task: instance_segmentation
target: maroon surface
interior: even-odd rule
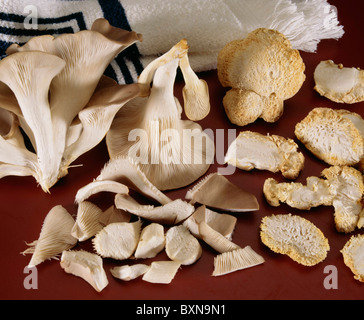
[[[307,211],[298,211],[283,205],[277,208],[270,207],[266,202],[262,193],[262,187],[266,178],[271,177],[282,180],[281,175],[255,170],[248,172],[237,170],[233,175],[227,176],[229,180],[256,195],[260,205],[260,211],[237,214],[238,221],[234,234],[233,241],[242,246],[249,245],[267,261],[262,265],[220,277],[211,277],[215,252],[204,243],[202,258],[194,265],[182,267],[170,285],[151,284],[138,279],[128,282],[123,282],[113,278],[108,270],[113,266],[126,263],[105,259],[104,264],[110,284],[101,293],[97,293],[91,286],[81,279],[65,273],[61,268],[58,261],[47,261],[38,266],[38,289],[25,290],[23,282],[26,276],[24,269],[31,257],[18,254],[27,248],[25,243],[37,239],[45,216],[53,206],[61,204],[72,214],[76,214],[77,207],[74,203],[74,198],[78,189],[93,180],[108,159],[105,143],[103,141],[100,145],[74,162],[84,166],[71,169],[69,175],[64,178],[51,189],[51,194],[46,194],[36,184],[34,178],[7,177],[0,180],[1,221],[0,226],[0,299],[7,299],[207,299],[364,299],[364,284],[354,280],[352,272],[345,266],[340,251],[352,234],[364,233],[360,230],[350,234],[339,234],[335,228],[332,207],[321,207]],[[306,80],[297,95],[285,102],[285,112],[278,122],[270,125],[261,120],[242,128],[231,125],[225,115],[221,102],[226,90],[218,83],[215,71],[202,73],[201,77],[209,83],[212,107],[210,115],[200,123],[203,128],[224,129],[227,138],[227,129],[248,130],[294,138],[294,125],[304,118],[313,107],[345,108],[363,115],[364,102],[353,105],[336,104],[318,95],[313,89],[313,70],[321,60],[331,59],[346,66],[364,67],[363,53],[364,49],[364,21],[362,17],[364,1],[332,1],[329,2],[337,6],[339,19],[346,33],[340,40],[325,40],[320,43],[316,53],[301,53],[306,65]],[[323,262],[313,267],[306,267],[298,264],[286,256],[274,253],[261,243],[259,235],[259,227],[262,216],[289,212],[307,218],[319,227],[328,238],[331,249]],[[327,165],[314,157],[299,143],[300,149],[305,155],[305,168],[297,180],[302,183],[310,175],[318,175]],[[326,266],[335,266],[338,271],[338,289],[327,290],[324,286],[325,275],[324,270]],[[183,198],[188,188],[167,192],[172,199]],[[112,196],[102,195],[96,199],[101,206],[109,206],[112,202]],[[227,148],[227,139],[223,145],[219,145],[219,156],[222,157]],[[82,249],[93,250],[89,241],[78,246]],[[210,168],[209,173],[215,172],[222,165],[216,162]],[[177,84],[176,93],[180,99],[181,84]],[[163,252],[156,259],[161,260],[167,258]]]

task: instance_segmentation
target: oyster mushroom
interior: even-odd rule
[[[145,97],[136,98],[121,109],[116,116],[106,138],[110,159],[120,156],[128,156],[136,163],[151,183],[161,190],[175,189],[188,185],[196,180],[206,172],[213,160],[214,152],[214,143],[198,124],[188,120],[181,120],[182,107],[179,102],[174,96],[174,83],[178,66],[181,57],[187,53],[187,43],[183,39],[169,51],[146,67],[140,76],[139,81],[142,93],[150,94]],[[153,81],[153,85],[150,90],[150,82]]]
[[[61,258],[60,265],[66,272],[74,275],[80,277],[90,284],[97,292],[101,292],[108,284],[108,280],[105,271],[103,267],[103,262],[101,257],[96,254],[91,253],[83,250],[75,251],[70,250],[66,251],[63,251]]]
[[[138,245],[134,254],[135,258],[140,259],[153,258],[160,252],[164,249],[165,245],[165,240],[164,227],[160,224],[156,223],[152,223],[142,229]]]
[[[30,247],[21,254],[32,254],[28,267],[36,266],[44,261],[48,259],[54,258],[65,250],[68,250],[75,246],[77,242],[76,238],[72,236],[71,232],[75,222],[72,217],[64,207],[59,205],[52,208],[45,217],[39,237],[37,240],[29,244]]]
[[[264,28],[259,28],[249,34],[245,39],[232,41],[225,46],[219,53],[217,67],[219,80],[224,87],[231,87],[224,98],[223,102],[226,113],[231,122],[239,126],[243,126],[253,122],[260,117],[269,122],[276,122],[283,113],[283,107],[284,101],[294,96],[301,87],[305,79],[304,71],[305,66],[298,50],[293,50],[289,40],[278,31]]]
[[[113,58],[125,48],[142,38],[136,33],[111,27],[105,19],[94,21],[93,30],[84,30],[74,34],[65,34],[55,37],[49,35],[34,37],[22,46],[13,43],[7,50],[8,56],[0,61],[0,96],[4,96],[11,89],[19,104],[15,105],[11,96],[4,100],[0,107],[11,111],[18,117],[20,125],[30,140],[35,152],[25,152],[23,148],[16,151],[1,141],[1,155],[11,152],[14,156],[1,157],[0,162],[24,168],[19,170],[21,176],[26,172],[34,176],[42,188],[46,193],[62,177],[67,173],[71,162],[100,142],[109,128],[114,114],[127,101],[139,94],[138,85],[120,86],[115,83],[115,88],[96,88],[106,68]],[[1,175],[10,174],[9,167],[3,166],[0,169],[9,170]],[[102,90],[92,99],[95,89]],[[76,117],[80,123],[74,126]],[[75,127],[80,134],[75,136]]]
[[[192,189],[188,190],[185,197],[193,204],[198,203],[205,205],[208,207],[235,212],[255,211],[259,209],[259,205],[255,196],[230,182],[226,177],[216,173],[213,173],[208,175],[197,183]]]
[[[314,72],[315,87],[314,88],[319,94],[337,103],[346,103],[351,104],[364,101],[364,71],[357,68],[351,68],[345,67],[341,64],[337,65],[331,60],[324,61],[321,61],[317,66]]]
[[[345,265],[347,265],[353,273],[355,279],[361,282],[364,282],[364,258],[363,254],[364,250],[364,235],[351,236],[351,238],[346,243],[341,251],[344,261]]]
[[[147,272],[143,275],[143,280],[151,283],[168,284],[173,280],[177,272],[181,265],[178,261],[156,261],[151,263],[150,267]]]
[[[131,266],[127,265],[126,265],[118,267],[114,267],[110,269],[111,274],[116,278],[124,281],[128,281],[133,280],[143,275],[148,271],[150,267],[148,265],[142,264],[136,264]]]

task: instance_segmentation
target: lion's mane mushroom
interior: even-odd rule
[[[109,154],[111,159],[120,156],[129,156],[139,167],[151,183],[155,185],[161,191],[183,187],[192,183],[206,172],[212,162],[215,150],[213,142],[197,123],[189,120],[181,120],[182,107],[174,95],[174,83],[179,62],[187,53],[187,44],[186,40],[182,40],[169,51],[148,65],[141,74],[139,80],[142,97],[138,97],[127,104],[118,112],[108,133],[106,139]],[[149,88],[152,81],[154,86]]]
[[[104,77],[100,80],[106,68],[115,56],[132,44],[141,39],[141,34],[111,27],[105,19],[97,19],[90,30],[84,30],[74,34],[65,34],[55,37],[48,35],[33,38],[22,46],[13,43],[7,50],[8,56],[0,61],[0,108],[6,109],[17,116],[17,120],[30,141],[35,152],[29,151],[22,145],[10,145],[6,139],[0,139],[0,176],[11,175],[33,175],[44,191],[48,191],[60,178],[67,174],[71,163],[81,155],[95,146],[102,140],[110,126],[115,114],[126,102],[139,94],[138,84],[120,85]]]
[[[253,122],[261,117],[268,122],[275,122],[280,118],[283,112],[283,102],[296,94],[301,87],[305,79],[304,71],[305,66],[298,50],[293,50],[289,40],[278,31],[264,28],[259,28],[249,34],[245,39],[232,41],[225,46],[219,53],[217,67],[219,80],[224,87],[231,87],[223,99],[224,108],[230,121],[236,125],[243,126]]]

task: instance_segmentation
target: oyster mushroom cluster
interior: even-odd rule
[[[139,94],[138,84],[119,85],[102,74],[116,55],[129,46],[142,39],[140,34],[112,27],[105,19],[97,19],[90,30],[84,30],[74,34],[64,34],[57,37],[46,35],[33,38],[22,46],[13,43],[7,50],[7,56],[0,61],[0,121],[2,125],[0,140],[0,177],[11,175],[24,176],[33,176],[46,193],[62,177],[66,175],[71,164],[78,157],[98,144],[105,136],[117,111],[128,101]],[[31,146],[26,145],[21,130],[31,142]]]

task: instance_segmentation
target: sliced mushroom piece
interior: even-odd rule
[[[341,251],[344,261],[345,265],[347,265],[353,273],[355,279],[361,282],[364,282],[364,235],[353,235],[346,243]]]
[[[92,203],[87,201],[82,201],[78,206],[76,220],[71,232],[72,236],[73,236],[81,242],[86,240],[92,237],[100,231],[104,226],[100,221],[101,215],[102,217],[103,211],[99,207]]]
[[[199,224],[203,221],[207,223],[213,229],[221,234],[229,240],[231,240],[232,236],[237,220],[237,218],[231,215],[227,214],[218,213],[209,209],[202,205],[187,219],[183,223],[195,237],[200,238],[201,236],[199,233]]]
[[[166,234],[166,246],[165,250],[167,255],[171,260],[179,262],[183,265],[190,265],[194,263],[201,257],[202,253],[202,248],[199,242],[188,230],[184,225],[178,225],[180,226],[175,226],[169,229]]]
[[[259,205],[255,196],[232,183],[225,177],[216,173],[211,173],[199,182],[191,189],[187,192],[185,197],[193,204],[198,203],[214,208],[234,212],[238,212],[255,211],[259,209]]]
[[[95,181],[89,184],[88,184],[77,191],[75,199],[76,203],[80,203],[84,201],[93,195],[94,195],[100,192],[110,192],[118,194],[128,194],[129,192],[129,188],[123,184],[120,183],[115,181],[107,180],[102,180],[100,181]]]
[[[345,67],[341,64],[336,64],[331,60],[327,60],[325,61],[321,61],[317,66],[314,72],[315,87],[314,88],[319,94],[335,102],[342,103],[346,103],[350,104],[364,101],[364,71],[357,68],[351,68]]]
[[[173,201],[161,206],[146,205],[142,205],[138,203],[135,199],[128,195],[124,194],[117,194],[115,197],[115,206],[120,209],[125,210],[147,220],[163,224],[177,224],[188,218],[194,211],[195,209],[192,205],[180,199],[173,200]]]
[[[66,209],[59,205],[52,208],[45,217],[41,231],[38,240],[35,241],[29,244],[30,247],[21,254],[33,254],[27,267],[34,267],[46,260],[54,258],[65,250],[69,250],[76,245],[77,239],[72,236],[71,231],[74,225],[75,221]]]
[[[152,223],[142,229],[138,245],[134,254],[134,258],[140,259],[153,258],[164,249],[166,241],[164,231],[164,227],[160,224],[156,223]]]
[[[104,167],[101,171],[95,182],[105,180],[110,180],[118,182],[123,184],[127,186],[131,189],[140,193],[147,197],[157,201],[162,204],[166,204],[172,201],[169,197],[164,194],[159,190],[149,181],[145,175],[130,157],[125,156],[123,157],[118,157],[111,159]]]
[[[142,222],[140,220],[130,223],[113,223],[108,225],[101,230],[92,240],[94,248],[99,255],[105,258],[112,258],[118,260],[125,260],[131,257],[135,250],[137,246],[139,240]]]
[[[103,267],[103,262],[101,257],[96,254],[91,253],[83,250],[75,251],[70,250],[68,251],[63,251],[61,258],[60,265],[66,272],[74,275],[80,277],[90,284],[97,292],[101,292],[108,284],[108,280],[105,271]]]
[[[265,262],[264,258],[260,255],[255,252],[249,245],[244,248],[226,252],[218,255],[214,258],[214,267],[213,276],[219,276],[234,272],[240,270],[256,266]]]
[[[112,223],[119,222],[130,222],[131,218],[131,214],[123,210],[119,209],[118,209],[113,205],[111,205],[100,217],[99,221],[105,226]]]
[[[206,222],[202,221],[199,225],[199,232],[201,239],[205,242],[215,250],[220,253],[222,253],[242,248],[238,245],[229,240],[221,234],[209,226]]]
[[[175,261],[154,261],[156,262],[152,262],[150,267],[148,271],[144,274],[142,279],[145,281],[153,283],[164,284],[169,284],[174,278],[177,272],[181,265],[179,262]]]
[[[286,179],[296,179],[304,166],[304,157],[302,153],[297,151],[298,145],[291,139],[287,139],[277,135],[263,135],[259,133],[248,131],[243,131],[238,136],[229,147],[225,157],[225,162],[244,170],[251,170],[255,168],[261,170],[267,170],[275,173],[276,172],[280,171]]]
[[[150,268],[150,266],[143,264],[137,264],[133,265],[127,265],[118,267],[114,267],[110,269],[111,274],[116,278],[124,281],[128,281],[133,280],[145,274]]]

